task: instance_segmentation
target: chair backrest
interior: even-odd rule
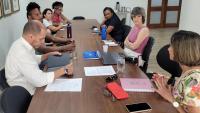
[[[73,20],[85,20],[85,17],[81,16],[77,16],[73,17]]]
[[[4,113],[26,113],[29,105],[31,101],[32,97],[28,91],[24,88],[20,86],[12,86],[14,87],[10,87],[4,90],[3,94],[2,92],[1,101],[1,106]]]
[[[155,39],[154,38],[150,36],[146,46],[145,46],[144,50],[142,54],[142,59],[145,61],[143,66],[141,67],[140,67],[142,71],[146,73],[148,65],[148,63],[151,51],[152,51],[152,48],[154,44]]]
[[[127,25],[122,25],[123,31],[124,32],[123,37],[123,42],[125,39],[128,35],[131,29],[131,27]]]
[[[122,18],[121,22],[123,26],[124,25],[126,24],[126,18]]]
[[[9,87],[9,86],[6,81],[5,74],[5,69],[4,67],[1,71],[0,69],[0,90],[2,90],[8,87]]]

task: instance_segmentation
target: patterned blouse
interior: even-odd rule
[[[180,103],[182,105],[184,105],[196,107],[200,107],[200,69],[191,69],[193,70],[186,71],[179,79],[176,83],[173,90],[173,95],[176,101]]]

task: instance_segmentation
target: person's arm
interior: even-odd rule
[[[32,59],[26,58],[19,58],[19,62],[18,66],[20,70],[28,82],[32,84],[33,86],[37,87],[41,87],[53,82],[54,80],[55,79],[65,74],[65,72],[64,68],[59,69],[54,72],[44,72],[41,70],[39,68],[37,63],[32,62]],[[68,75],[72,75],[73,71],[73,68],[72,64],[70,64],[66,66],[67,72]]]
[[[62,13],[61,16],[62,20],[63,18],[63,23],[72,23],[68,20],[70,19],[67,19],[67,17],[65,17]]]
[[[68,65],[63,68],[61,68],[55,71],[54,72],[55,77],[53,78],[56,79],[60,77],[60,76],[65,74],[69,75],[69,76],[73,74],[73,66],[74,65],[70,64]]]
[[[128,40],[126,40],[126,45],[133,50],[134,50],[140,47],[140,46],[145,39],[146,38],[148,38],[149,34],[149,29],[147,28],[143,28],[138,34],[138,35],[136,39],[134,43],[133,41],[133,43]]]
[[[48,46],[44,45],[44,44],[40,46],[37,50],[39,52],[44,54],[47,53],[57,51],[61,52],[64,51],[72,51],[75,47],[75,42],[74,42],[70,43],[70,44],[57,47],[58,46]]]
[[[108,26],[107,30],[106,31],[108,35],[110,33],[110,31],[111,33],[114,28],[114,26]]]
[[[154,74],[153,79],[157,88],[155,89],[155,93],[156,92],[166,100],[170,103],[173,104],[171,103],[175,102],[175,100],[172,94],[172,87],[167,85],[168,78],[165,77],[165,76],[158,74]],[[186,113],[183,108],[183,107],[179,105],[179,107],[176,107],[177,111],[180,113]]]
[[[60,25],[56,27],[52,25],[48,26],[47,28],[54,32],[55,32],[63,28],[63,25],[61,23]]]
[[[56,43],[66,43],[67,44],[71,42],[71,40],[69,39],[57,37],[52,36],[51,34],[47,33],[46,37],[45,37],[48,41]]]

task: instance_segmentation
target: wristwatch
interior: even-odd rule
[[[68,70],[65,66],[64,69],[64,75],[68,75]]]
[[[179,107],[179,103],[177,101],[173,101],[172,103],[175,108],[178,108]]]

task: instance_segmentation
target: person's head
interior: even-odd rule
[[[105,7],[103,11],[104,16],[106,19],[110,19],[114,14],[115,16],[115,13],[113,9],[109,7]]]
[[[171,38],[171,44],[168,50],[169,52],[170,58],[171,60],[175,60],[177,62],[181,65],[182,65],[190,67],[196,66],[200,66],[200,35],[194,32],[190,31],[187,31],[181,30],[179,31],[174,33]]]
[[[52,9],[54,9],[54,13],[60,15],[62,13],[63,9],[63,3],[58,1],[55,1],[52,5]]]
[[[140,7],[134,7],[131,13],[131,18],[133,21],[135,25],[140,24],[144,24],[145,22],[145,16],[146,16],[144,8]]]
[[[46,32],[47,32],[45,27],[44,26],[40,21],[36,20],[32,20],[28,21],[25,25],[23,29],[23,37],[32,47],[36,49],[40,47],[44,42],[46,34]]]
[[[47,20],[51,20],[52,16],[52,10],[50,8],[46,8],[43,12],[42,14],[44,19],[45,17]]]
[[[27,12],[27,16],[28,20],[41,20],[42,19],[40,10],[40,6],[36,3],[34,2],[30,2],[27,6],[26,8]]]

